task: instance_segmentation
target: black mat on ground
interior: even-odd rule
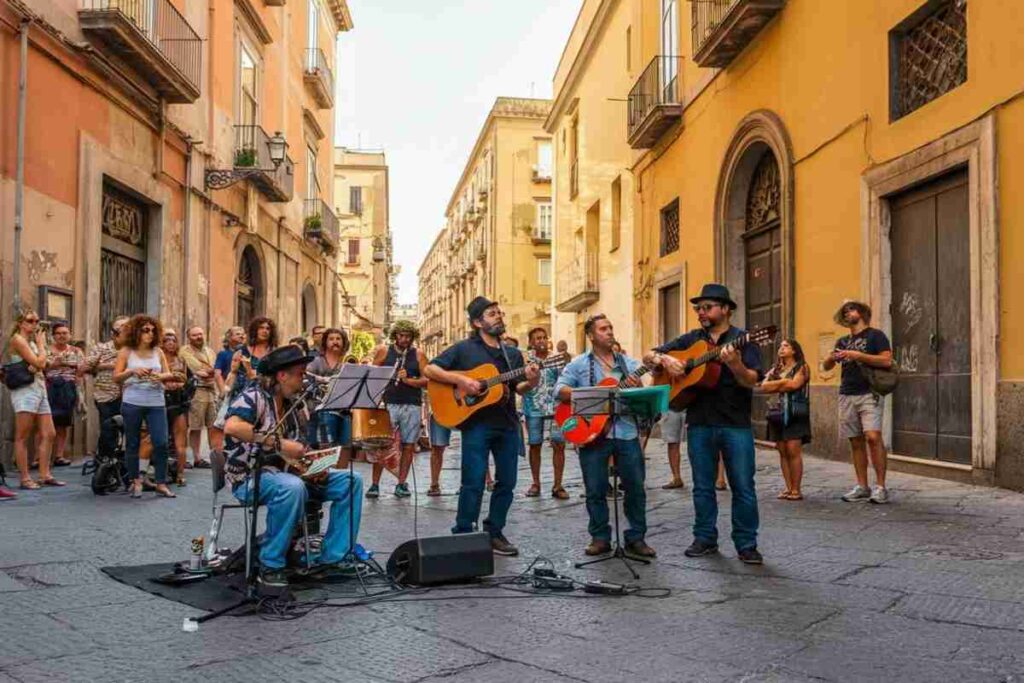
[[[101,568],[102,571],[115,580],[161,597],[207,611],[212,611],[225,608],[238,602],[243,594],[237,586],[241,586],[241,577],[228,575],[212,576],[203,580],[179,585],[169,585],[158,583],[153,579],[174,571],[174,562],[130,566],[114,566]]]

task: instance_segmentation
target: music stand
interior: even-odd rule
[[[323,398],[315,410],[322,411],[350,412],[355,409],[379,410],[384,392],[393,380],[396,370],[395,366],[383,366],[344,364],[339,373],[330,378]],[[350,557],[356,568],[356,576],[359,580],[364,592],[369,594],[358,566],[367,566],[372,574],[386,577],[386,572],[366,549],[356,543],[354,531],[354,515],[355,495],[350,495],[349,508],[350,546],[342,558]],[[350,454],[349,461],[350,487],[354,477],[354,459]]]
[[[612,426],[612,438],[614,438],[615,420],[621,416],[633,416],[627,405],[618,399],[619,389],[614,387],[587,387],[573,390],[571,401],[574,414],[583,417],[609,416]],[[634,562],[649,566],[650,560],[628,554],[622,546],[621,539],[619,513],[619,495],[613,498],[614,541],[612,553],[605,557],[574,563],[577,569],[590,565],[616,559],[621,560],[634,579],[640,579],[639,575],[629,563]],[[619,488],[618,478],[617,453],[612,452],[612,462],[613,490],[617,492]]]

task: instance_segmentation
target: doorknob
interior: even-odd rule
[[[941,353],[940,348],[941,339],[937,333],[931,333],[929,336],[929,347],[932,352],[936,354]]]

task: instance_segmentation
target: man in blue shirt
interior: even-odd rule
[[[505,538],[503,531],[514,494],[517,478],[517,458],[520,438],[514,393],[521,395],[536,387],[540,375],[536,365],[525,368],[525,380],[506,387],[505,400],[480,410],[458,426],[462,434],[461,488],[453,533],[468,533],[473,531],[480,514],[489,455],[494,454],[496,481],[491,498],[489,514],[482,527],[490,533],[492,549],[495,554],[510,556],[518,555],[518,549]],[[505,345],[500,341],[505,329],[502,311],[497,303],[479,295],[467,306],[467,314],[473,330],[470,337],[446,349],[424,369],[423,374],[428,379],[457,387],[463,395],[474,396],[483,393],[484,387],[480,382],[460,373],[485,364],[492,364],[502,373],[524,367],[524,360],[519,350]]]
[[[725,346],[719,357],[722,367],[719,382],[713,389],[699,392],[696,399],[686,410],[688,449],[693,480],[693,500],[695,508],[694,541],[684,553],[690,558],[717,553],[717,502],[715,484],[718,454],[722,453],[729,484],[732,489],[732,538],[741,561],[748,564],[763,564],[763,559],[757,548],[759,516],[754,480],[755,454],[751,421],[752,389],[763,378],[759,348],[750,343],[737,349],[730,343],[745,332],[731,324],[731,314],[737,308],[726,286],[718,284],[705,284],[700,295],[691,300],[701,327],[655,349],[645,356],[645,363],[663,368],[672,378],[686,375],[685,365],[664,353],[688,348],[697,341],[704,341],[713,346]]]
[[[638,426],[635,417],[621,416],[613,418],[604,435],[580,448],[579,456],[586,492],[586,505],[589,517],[588,529],[592,539],[585,552],[589,557],[612,551],[607,499],[609,458],[613,458],[625,493],[624,512],[630,526],[624,535],[627,553],[643,557],[653,557],[657,554],[644,540],[646,532],[646,495],[644,487],[644,466]],[[641,382],[633,373],[642,366],[638,361],[613,351],[612,347],[615,342],[613,325],[603,313],[587,318],[583,329],[591,344],[591,350],[577,357],[564,369],[555,386],[555,393],[560,401],[570,402],[573,389],[596,386],[604,377],[614,377],[630,387],[640,386]]]

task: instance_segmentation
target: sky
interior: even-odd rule
[[[385,150],[390,172],[390,226],[393,234],[395,263],[402,267],[398,279],[400,303],[415,303],[418,295],[417,270],[443,223],[447,203],[496,96],[550,98],[555,69],[582,0],[348,0],[355,29],[339,36],[336,74],[339,84],[335,144],[343,147]]]

